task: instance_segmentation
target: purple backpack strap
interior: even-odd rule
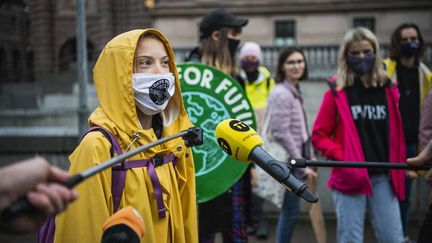
[[[52,243],[54,242],[55,226],[55,216],[51,216],[39,229],[38,232],[38,243]]]
[[[114,213],[118,210],[119,203],[122,195],[123,189],[125,184],[126,174],[125,170],[116,171],[112,170],[112,191],[114,207]],[[55,227],[55,216],[52,216],[41,226],[38,232],[38,243],[54,243]],[[83,135],[81,139],[88,133],[94,131],[98,131],[102,133],[109,141],[112,147],[110,153],[112,158],[116,153],[117,155],[122,154],[122,150],[116,139],[109,131],[102,127],[98,126],[93,126]],[[121,163],[124,165],[124,162]]]
[[[147,167],[147,171],[150,177],[152,184],[157,205],[158,214],[159,218],[164,218],[166,215],[166,209],[163,201],[163,197],[159,179],[155,170],[156,167],[166,164],[170,162],[175,166],[177,162],[177,158],[172,152],[164,156],[157,155],[153,158],[141,160],[131,160],[126,162],[125,164],[113,166],[113,171],[122,171],[133,168],[138,168]]]
[[[112,170],[112,181],[111,186],[113,201],[114,208],[114,212],[116,212],[119,208],[120,201],[122,196],[126,178],[126,171],[123,169],[121,170]],[[115,156],[114,155],[112,149],[114,149],[115,154],[119,155],[123,152],[116,138],[109,131],[102,127],[98,126],[92,126],[87,132],[87,133],[93,131],[98,131],[102,133],[109,141],[112,147],[111,152],[111,157]],[[124,162],[122,162],[120,166],[123,168],[124,167]]]
[[[109,141],[112,147],[114,153],[111,153],[111,157],[113,157],[115,152],[117,155],[122,154],[122,150],[119,144],[114,136],[106,129],[102,127],[98,126],[92,126],[83,136],[83,137],[88,133],[94,131],[98,131],[102,133]]]

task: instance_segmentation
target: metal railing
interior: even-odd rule
[[[304,52],[307,60],[310,79],[321,79],[333,75],[337,66],[339,45],[305,45],[303,46],[299,46]],[[267,67],[273,75],[275,73],[279,52],[285,47],[269,46],[262,46],[263,61],[263,65]],[[178,62],[183,62],[192,48],[174,48],[177,63]],[[427,66],[432,67],[432,43],[428,43],[427,46],[428,47],[422,61],[426,63]],[[382,45],[380,50],[383,57],[388,57],[388,53],[389,45]]]

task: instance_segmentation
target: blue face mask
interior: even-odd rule
[[[420,44],[418,42],[414,41],[412,42],[405,42],[400,44],[400,52],[402,56],[409,57],[416,56],[420,48]]]
[[[375,62],[375,55],[372,53],[369,54],[363,57],[355,57],[348,55],[346,59],[348,67],[353,70],[354,73],[359,76],[362,76],[366,74],[370,71],[373,66]]]

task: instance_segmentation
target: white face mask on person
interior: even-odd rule
[[[134,93],[134,97],[136,105],[144,114],[149,115],[153,115],[159,113],[165,109],[170,99],[173,95],[175,91],[175,84],[174,77],[172,73],[162,74],[138,73],[132,73],[132,82]]]

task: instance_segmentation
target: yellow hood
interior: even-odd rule
[[[124,151],[130,144],[132,149],[156,140],[156,136],[152,129],[142,129],[137,115],[132,86],[132,74],[134,54],[139,37],[145,33],[150,33],[158,37],[164,43],[170,59],[169,67],[176,80],[176,90],[167,107],[162,114],[164,128],[163,137],[182,131],[192,126],[186,114],[183,104],[178,76],[172,50],[168,42],[161,33],[154,29],[129,31],[116,37],[108,43],[100,55],[94,69],[94,80],[100,104],[91,115],[89,119],[90,125],[96,125],[107,128],[115,137]],[[146,232],[140,242],[153,243],[160,242],[164,243],[173,242],[179,243],[198,242],[196,198],[194,168],[193,158],[191,148],[186,148],[182,138],[177,138],[134,156],[131,160],[141,160],[151,158],[157,154],[174,153],[177,159],[176,164],[168,163],[154,168],[162,194],[163,201],[166,211],[166,217],[159,219],[153,179],[148,171],[148,167],[133,168],[126,171],[125,181],[119,207],[133,206],[143,218],[145,224]],[[59,243],[88,242],[100,242],[102,235],[102,225],[114,212],[112,189],[112,170],[104,170],[76,187],[80,197],[77,201],[70,205],[66,212],[56,217],[56,224],[54,242]],[[104,135],[98,132],[90,132],[85,136],[70,157],[71,164],[69,173],[74,174],[95,166],[110,159],[109,149],[111,145]],[[141,137],[132,144],[133,135],[137,133]]]
[[[117,36],[109,42],[107,44],[100,55],[94,68],[94,80],[96,91],[100,104],[91,115],[88,124],[102,126],[109,130],[114,134],[121,138],[123,148],[127,147],[133,139],[133,134],[138,133],[142,139],[138,143],[143,144],[156,140],[152,129],[146,130],[142,129],[137,115],[132,84],[132,76],[134,56],[135,50],[140,36],[144,34],[152,34],[158,37],[164,44],[169,57],[169,68],[175,77],[176,89],[174,94],[165,110],[161,114],[164,127],[163,132],[163,136],[167,136],[179,131],[186,129],[192,126],[184,108],[180,84],[176,67],[173,51],[168,41],[162,33],[154,29],[141,29],[130,31]]]

